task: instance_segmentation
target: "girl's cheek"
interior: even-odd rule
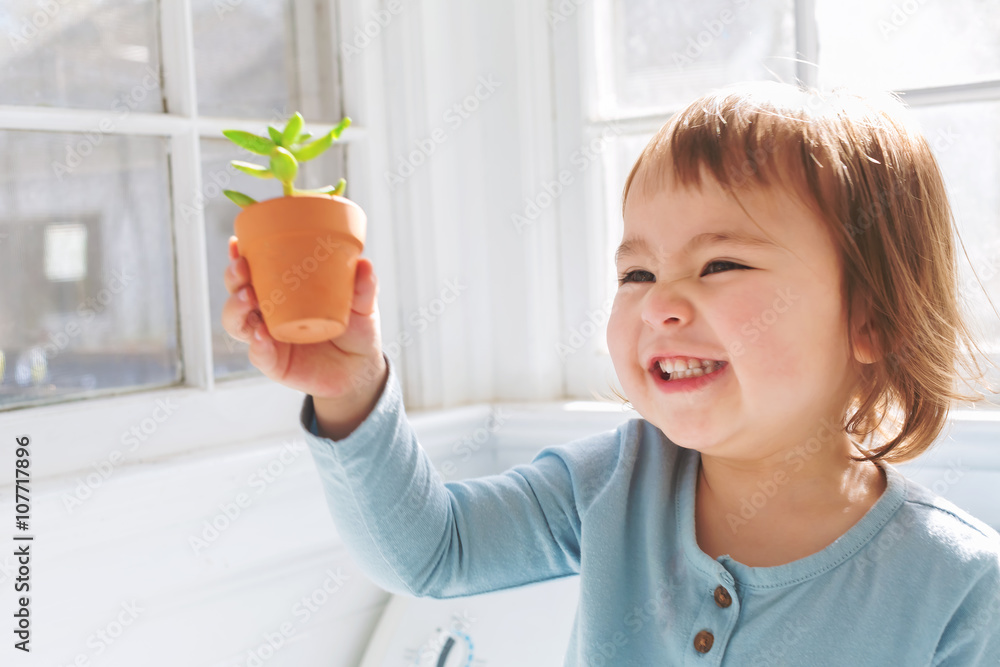
[[[769,331],[773,335],[772,328],[779,322],[768,309],[768,304],[752,298],[730,300],[725,306],[720,306],[717,312],[724,313],[726,328],[731,332],[730,344],[747,348],[758,346],[767,340]]]
[[[606,332],[606,342],[612,358],[616,356],[619,350],[623,336],[620,330],[621,325],[619,320],[613,312],[608,321]]]
[[[817,347],[816,340],[790,314],[778,314],[764,309],[742,314],[735,324],[738,328],[727,345],[733,359],[742,357],[742,365],[753,374],[791,387],[798,386],[799,377],[810,364],[810,356],[814,357]]]
[[[611,310],[609,314],[608,325],[608,333],[610,338],[612,328],[616,328],[620,327],[622,319],[626,316],[624,302],[620,289],[616,294],[613,300]]]
[[[626,307],[624,299],[617,295],[613,302],[607,325],[606,340],[611,357],[614,362],[624,361],[624,357],[627,353],[629,346],[629,336],[635,336],[640,324],[639,314]],[[631,345],[636,346],[638,341],[633,341]]]

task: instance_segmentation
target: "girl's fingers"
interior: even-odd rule
[[[222,319],[223,328],[232,338],[244,342],[249,342],[252,338],[255,325],[261,318],[259,311],[255,310],[249,305],[231,296],[223,306]]]
[[[275,367],[278,355],[274,340],[270,336],[266,329],[266,324],[260,319],[257,324],[253,329],[253,333],[249,340],[249,354],[251,363],[266,374],[270,373]]]
[[[332,340],[334,346],[345,352],[352,354],[369,354],[378,337],[377,282],[371,260],[360,257],[357,263],[353,299],[347,328],[342,334]]]
[[[238,255],[234,239],[230,245],[230,262],[224,274],[224,283],[228,292],[232,294],[238,293],[241,288],[250,284],[249,266],[245,258]]]
[[[352,311],[360,315],[370,315],[375,307],[377,292],[377,281],[371,260],[363,257],[358,259],[356,270],[354,293],[352,307]]]

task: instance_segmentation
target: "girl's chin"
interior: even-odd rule
[[[713,432],[711,428],[703,425],[678,423],[683,419],[673,419],[665,418],[662,413],[651,419],[644,417],[644,419],[658,428],[668,440],[679,446],[689,449],[693,449],[701,452],[710,453],[716,448],[722,436]]]

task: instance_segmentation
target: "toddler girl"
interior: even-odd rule
[[[341,536],[366,574],[386,591],[447,599],[580,574],[580,600],[564,665],[858,665],[947,666],[1000,665],[1000,537],[995,530],[900,473],[894,465],[926,453],[944,427],[951,401],[982,398],[955,393],[956,362],[971,370],[963,346],[976,348],[960,308],[951,212],[939,169],[928,145],[895,99],[803,90],[784,84],[755,82],[705,95],[672,117],[647,145],[624,185],[624,237],[615,257],[619,284],[606,336],[623,392],[642,418],[574,442],[542,449],[531,462],[489,477],[444,483],[418,444],[405,415],[396,367],[381,351],[372,262],[360,259],[351,324],[343,337],[318,345],[291,345],[272,340],[259,316],[246,264],[231,241],[230,293],[222,319],[231,336],[250,341],[250,360],[270,378],[306,393],[300,418]]]

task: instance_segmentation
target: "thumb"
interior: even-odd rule
[[[378,286],[373,264],[369,258],[360,257],[357,262],[355,279],[354,294],[352,306],[352,311],[360,315],[367,316],[375,310]]]

